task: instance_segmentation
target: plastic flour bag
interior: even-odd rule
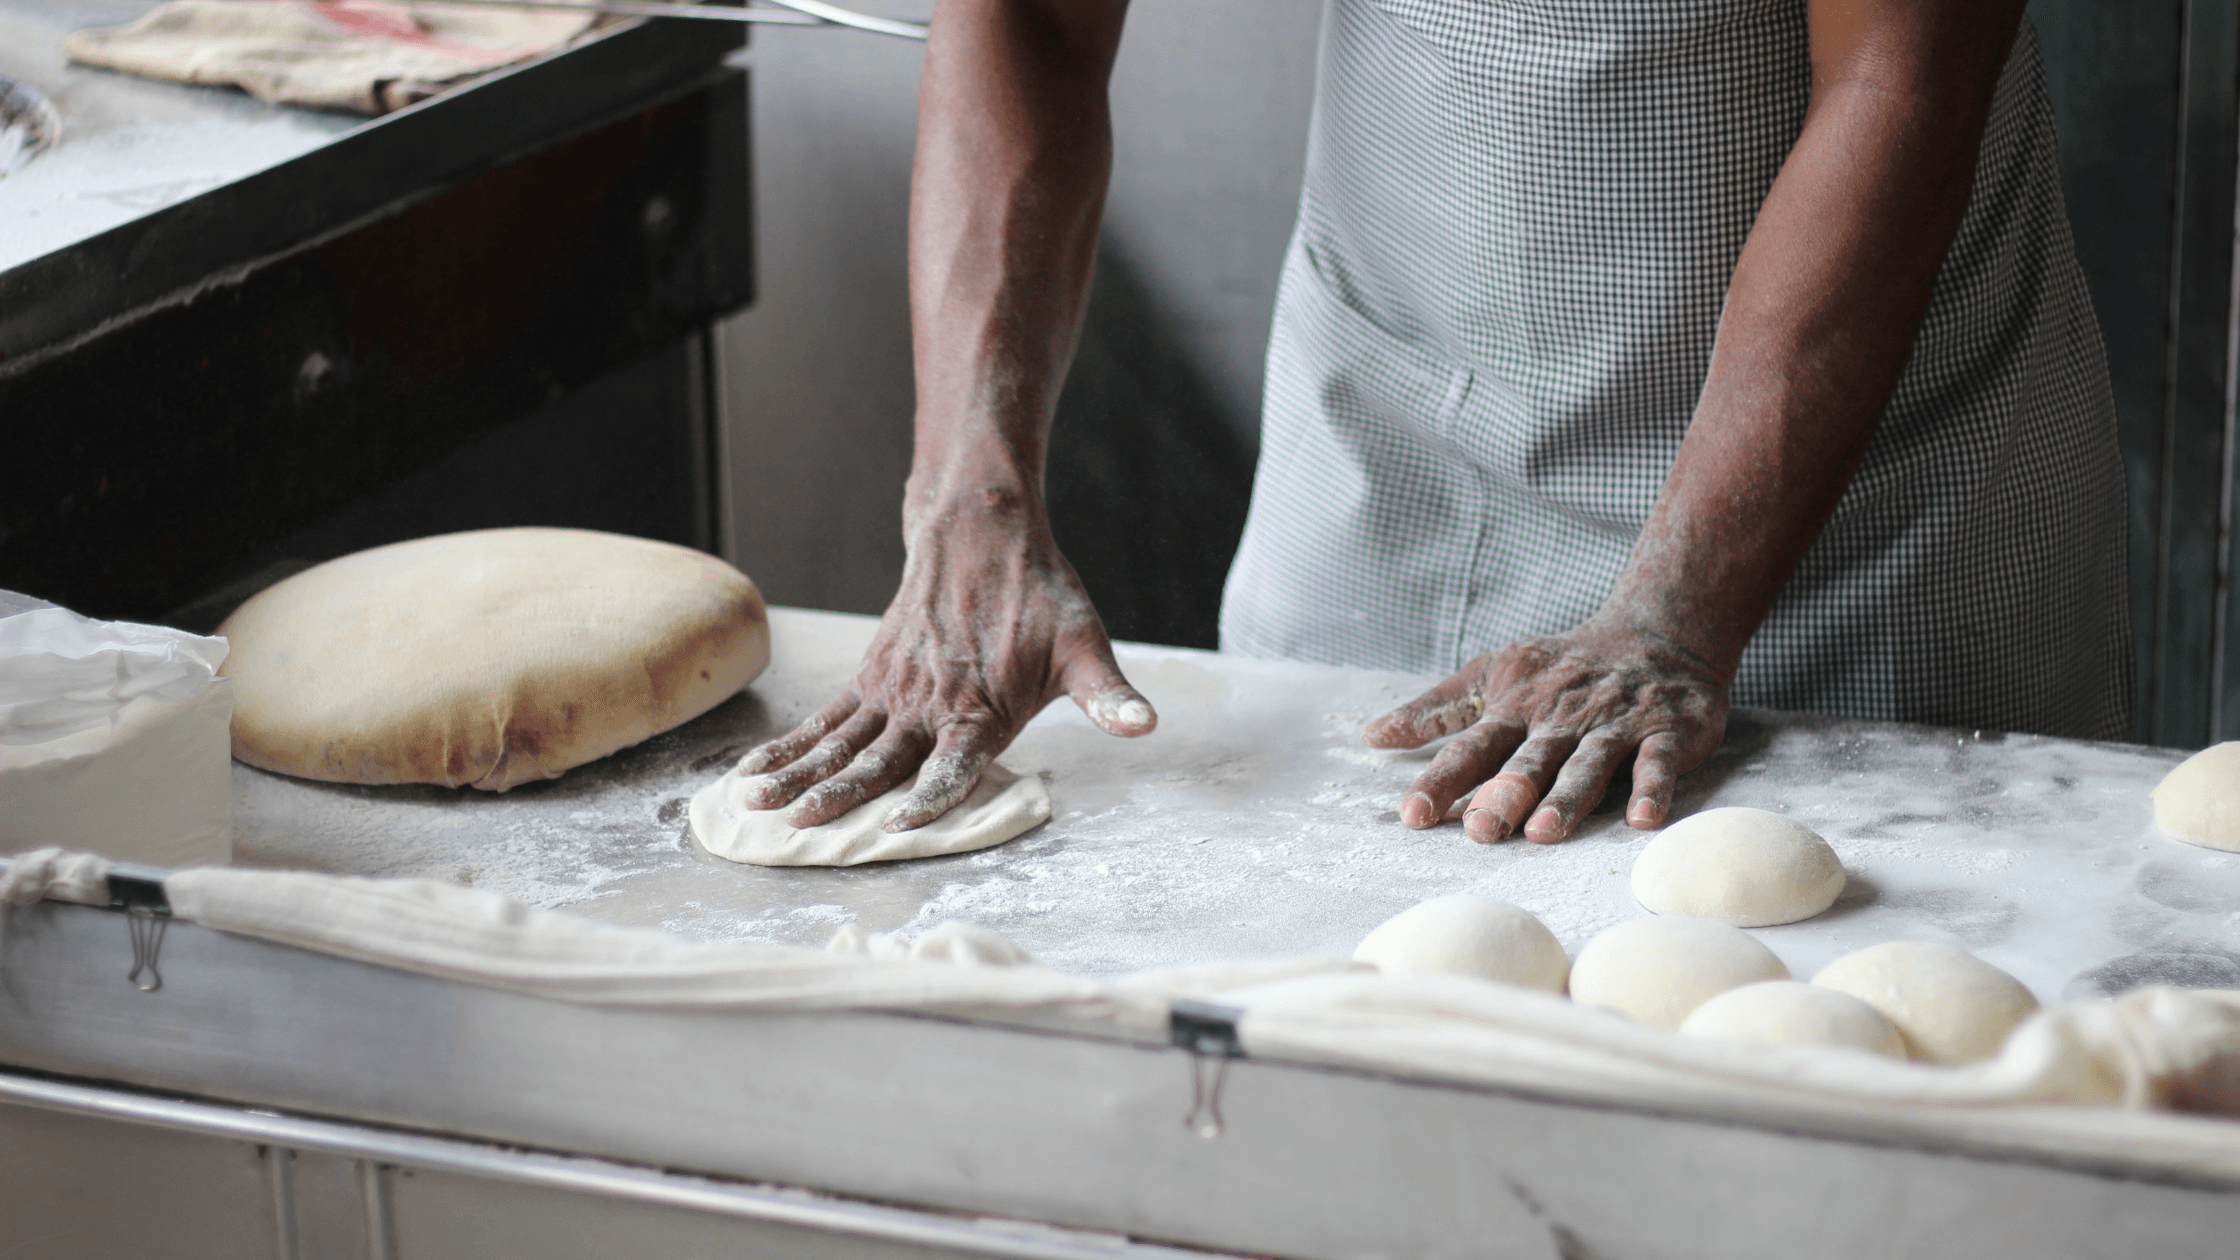
[[[0,590],[0,855],[53,846],[168,867],[225,863],[231,857],[230,682],[216,675],[227,651],[227,641],[144,624],[94,621],[37,600]]]

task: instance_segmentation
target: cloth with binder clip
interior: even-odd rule
[[[1983,1132],[1988,1112],[2017,1106],[2025,1130],[2048,1104],[2076,1109],[2065,1124],[2119,1141],[2156,1139],[2131,1123],[2142,1110],[2240,1116],[2240,993],[2148,986],[2116,999],[2072,1000],[2041,1012],[2019,1028],[1996,1059],[1962,1068],[1887,1060],[1839,1047],[1730,1043],[1675,1035],[1537,991],[1456,975],[1381,976],[1341,958],[1258,959],[1102,980],[1048,971],[986,933],[968,933],[973,950],[833,952],[751,942],[705,943],[529,907],[485,891],[420,881],[219,868],[168,872],[48,849],[17,855],[0,867],[0,912],[43,896],[97,904],[126,915],[131,959],[118,973],[146,992],[160,991],[163,936],[173,920],[387,967],[550,999],[605,1006],[774,1013],[847,1010],[926,1011],[1005,1023],[1167,1042],[1188,1056],[1189,1079],[1177,1081],[1176,1113],[1197,1136],[1212,1140],[1237,1123],[1224,1090],[1239,1059],[1309,1064],[1655,1108],[1684,1103],[1698,1114],[1761,1121],[1804,1114],[1891,1119],[1957,1134]]]

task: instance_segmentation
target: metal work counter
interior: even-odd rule
[[[784,1013],[586,1006],[365,964],[179,922],[171,925],[154,994],[125,983],[129,927],[116,912],[50,902],[0,909],[0,1216],[82,1231],[115,1255],[156,1245],[180,1257],[600,1257],[624,1254],[1112,1257],[1208,1248],[1302,1257],[1646,1257],[2226,1255],[2240,1220],[2240,1132],[2227,1120],[2129,1113],[2118,1145],[2091,1136],[2102,1108],[1956,1108],[1931,1131],[1882,1112],[1727,1114],[1678,1099],[1650,1106],[1544,1088],[1475,1086],[1251,1056],[1210,1074],[1226,1125],[1213,1139],[1192,1125],[1207,1064],[1175,1046],[872,1010]],[[1634,915],[1624,875],[1641,838],[1608,813],[1565,846],[1469,845],[1454,826],[1413,834],[1394,824],[1391,802],[1427,754],[1379,754],[1357,744],[1358,726],[1423,679],[1124,646],[1122,664],[1163,711],[1157,735],[1124,743],[1057,706],[1034,722],[1006,760],[1048,776],[1057,814],[1044,828],[982,854],[851,870],[758,870],[699,854],[684,833],[683,799],[756,740],[809,711],[849,674],[872,627],[869,619],[777,610],[773,669],[740,698],[637,749],[514,793],[337,787],[236,770],[240,860],[469,882],[577,912],[709,938],[820,942],[841,921],[902,930],[960,917],[1006,932],[1058,967],[1097,972],[1224,958],[1343,952],[1380,918],[1425,896],[1471,888],[1531,906],[1574,948],[1601,926]],[[2150,834],[2145,791],[2178,756],[2168,751],[1745,713],[1717,759],[1687,779],[1682,808],[1740,802],[1790,811],[1828,835],[1857,876],[1838,908],[1814,922],[1758,932],[1802,974],[1849,947],[1901,934],[1957,941],[2015,971],[2048,998],[2153,979],[2226,983],[2240,866]]]
[[[751,746],[820,707],[852,673],[875,624],[871,618],[774,610],[772,667],[746,693],[681,729],[555,780],[506,793],[322,785],[236,767],[237,858],[240,862],[466,882],[581,914],[708,939],[822,944],[841,923],[912,933],[957,918],[1005,933],[1056,968],[1096,974],[1235,958],[1347,953],[1380,920],[1427,897],[1465,891],[1513,901],[1540,915],[1572,951],[1605,926],[1643,914],[1629,895],[1629,865],[1646,838],[1607,807],[1566,845],[1471,844],[1456,823],[1414,833],[1396,823],[1397,797],[1432,753],[1381,753],[1359,743],[1359,728],[1429,679],[1123,644],[1121,666],[1161,711],[1157,733],[1131,742],[1099,733],[1068,703],[1051,706],[1003,759],[1048,780],[1054,819],[1015,842],[970,855],[848,869],[763,869],[712,858],[691,841],[683,815],[686,798]],[[1714,759],[1684,779],[1678,811],[1744,804],[1788,813],[1823,833],[1854,875],[1834,910],[1807,923],[1756,931],[1802,977],[1853,948],[1902,937],[1954,942],[2019,975],[2048,1002],[2153,982],[2240,987],[2240,860],[2154,835],[2147,792],[2182,754],[2168,750],[1741,711]]]

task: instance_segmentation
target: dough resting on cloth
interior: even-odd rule
[[[1896,1059],[1908,1057],[1901,1034],[1889,1020],[1865,1002],[1839,990],[1787,980],[1771,980],[1750,984],[1713,996],[1691,1013],[1678,1030],[1683,1034],[1763,1044],[1820,1044],[1844,1046]]]
[[[746,686],[769,662],[769,634],[763,601],[753,582],[719,559],[677,545],[590,531],[524,527],[436,536],[355,553],[297,574],[251,598],[219,628],[232,645],[221,674],[234,680],[233,753],[248,765],[309,779],[370,784],[429,783],[502,791],[608,755],[696,717]]]
[[[1431,899],[1402,912],[1370,932],[1354,953],[1355,960],[1372,964],[1385,974],[1455,973],[1561,994],[1570,964],[1562,945],[1536,917],[1516,905],[1465,894]]]
[[[1956,947],[1933,942],[1897,941],[1869,947],[1835,960],[1814,977],[1813,984],[1847,993],[1871,1005],[1897,1027],[1911,1056],[1917,1059],[1957,1065],[1986,1061],[1998,1056],[2009,1033],[2038,1008],[2038,1001],[2024,985],[2003,971]]]
[[[2193,755],[2172,770],[2152,792],[2157,823],[2172,836],[2197,845],[2227,851],[2240,851],[2240,740],[2215,745]]]
[[[972,851],[1002,844],[1046,821],[1052,813],[1048,794],[1038,777],[1019,777],[1001,765],[992,765],[965,800],[935,821],[913,830],[890,834],[881,827],[886,815],[915,787],[914,779],[816,828],[795,828],[785,821],[790,808],[752,809],[746,806],[747,795],[762,779],[729,772],[700,790],[690,801],[688,816],[693,836],[713,854],[737,862],[768,866],[850,866],[870,862],[929,857]]]
[[[1717,994],[1757,981],[1790,979],[1786,966],[1771,950],[1739,928],[1707,919],[1670,916],[1620,923],[1593,938],[1572,963],[1568,988],[1576,1004],[1609,1008],[1643,1024],[1675,1031],[1701,1005]]]

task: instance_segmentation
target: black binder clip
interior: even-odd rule
[[[1236,1021],[1243,1015],[1240,1009],[1192,999],[1175,999],[1170,1006],[1170,1042],[1190,1052],[1193,1094],[1191,1108],[1183,1119],[1184,1126],[1208,1141],[1219,1136],[1225,1126],[1220,1110],[1220,1095],[1228,1061],[1244,1055]],[[1209,1081],[1205,1061],[1214,1059]]]
[[[163,983],[157,965],[171,910],[162,882],[168,873],[162,869],[134,864],[114,864],[107,875],[110,908],[123,910],[127,918],[133,954],[132,966],[126,979],[142,992],[155,992]]]

